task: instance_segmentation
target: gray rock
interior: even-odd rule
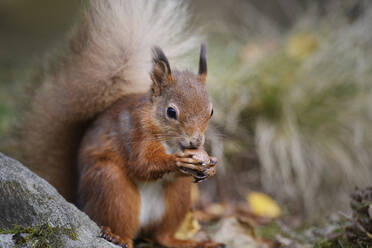
[[[72,240],[68,234],[57,233],[63,247],[118,247],[98,237],[100,231],[98,226],[84,213],[68,202],[47,182],[33,173],[17,161],[6,156],[0,153],[0,230],[5,230],[10,229],[15,225],[19,225],[25,227],[32,227],[47,224],[52,227],[55,227],[74,230],[77,235],[77,240]],[[0,248],[14,247],[12,235],[0,234]],[[29,241],[27,245],[21,247],[28,247],[32,245]]]

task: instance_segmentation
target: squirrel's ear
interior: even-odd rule
[[[207,74],[207,67],[206,52],[206,48],[205,44],[201,44],[200,54],[199,65],[199,78],[201,82],[205,83]]]
[[[153,83],[152,90],[154,95],[160,95],[161,91],[162,88],[166,86],[170,83],[172,82],[171,70],[170,67],[169,62],[163,51],[158,47],[154,47],[153,52],[153,69],[151,75],[151,76]]]

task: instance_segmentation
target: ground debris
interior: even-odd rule
[[[372,202],[372,187],[366,187],[368,188],[361,189],[357,188],[354,193],[351,194],[351,200],[350,204],[352,212],[350,215],[342,214],[343,220],[339,222],[337,229],[320,242],[315,245],[316,248],[349,248],[347,247],[356,248],[363,248],[372,247],[372,218],[371,214]]]
[[[345,233],[347,240],[353,243],[358,244],[362,247],[372,247],[372,219],[371,215],[372,203],[372,186],[364,189],[357,189],[351,196],[352,219],[350,221],[349,225],[345,229]]]

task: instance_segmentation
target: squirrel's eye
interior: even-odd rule
[[[171,107],[168,107],[167,112],[167,116],[170,118],[177,120],[177,114],[175,109]]]
[[[214,112],[212,108],[211,112],[210,117],[212,117]]]

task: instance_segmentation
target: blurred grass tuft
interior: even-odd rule
[[[251,152],[248,139],[254,141],[260,164],[261,183],[265,190],[284,202],[291,204],[303,209],[314,217],[322,213],[326,213],[333,209],[347,207],[347,196],[356,185],[362,187],[369,184],[372,177],[372,156],[369,150],[372,144],[372,59],[369,55],[372,51],[372,34],[370,30],[372,23],[372,6],[366,3],[365,7],[357,17],[349,18],[347,11],[331,8],[324,14],[320,15],[310,11],[297,19],[286,32],[272,31],[277,27],[270,27],[270,36],[261,31],[237,42],[228,41],[225,45],[230,50],[212,59],[220,62],[213,64],[214,68],[212,81],[217,85],[210,86],[217,110],[214,121],[216,126],[225,128],[222,132],[230,133],[234,138],[233,144],[241,149],[229,149],[233,140],[225,136],[222,159],[226,167],[239,165],[233,163],[231,157],[244,157],[245,153]],[[266,19],[261,14],[256,19]],[[239,32],[244,33],[244,26]],[[243,165],[250,167],[243,160]]]

